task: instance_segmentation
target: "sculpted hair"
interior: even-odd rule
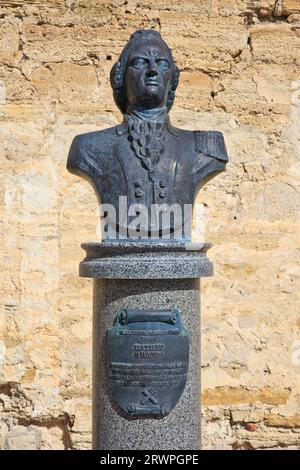
[[[127,104],[127,100],[125,88],[124,77],[129,56],[132,51],[135,47],[138,41],[146,37],[158,39],[163,43],[169,53],[171,61],[171,82],[166,105],[169,112],[175,99],[175,92],[178,85],[180,72],[177,66],[175,65],[170,48],[168,46],[157,31],[141,29],[133,33],[120,55],[118,60],[111,69],[110,78],[110,82],[113,90],[113,94],[115,102],[122,114],[126,114]]]

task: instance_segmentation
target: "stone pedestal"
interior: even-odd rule
[[[212,276],[213,266],[206,256],[210,244],[175,242],[105,242],[101,243],[87,243],[82,245],[88,255],[80,265],[80,276],[94,278],[93,371],[93,449],[110,450],[194,450],[199,448],[200,442],[200,287],[199,277]],[[189,336],[189,364],[186,382],[183,392],[174,408],[165,416],[132,416],[122,411],[117,405],[108,379],[107,368],[107,332],[112,329],[118,313],[124,309],[141,310],[164,310],[176,309],[180,314],[181,321]]]

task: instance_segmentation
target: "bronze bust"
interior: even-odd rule
[[[131,206],[137,208],[144,206],[149,213],[152,206],[161,207],[171,207],[175,204],[181,208],[193,205],[197,193],[201,186],[224,169],[228,160],[223,134],[216,131],[189,131],[176,128],[171,125],[168,114],[173,104],[180,73],[173,60],[171,51],[158,32],[151,30],[137,30],[131,37],[111,71],[111,85],[113,89],[114,99],[124,118],[122,124],[111,128],[75,136],[70,149],[67,166],[69,171],[87,179],[91,182],[102,205],[111,205],[116,211],[116,232],[109,239],[130,238],[127,223],[119,216],[120,200],[126,196],[127,210]],[[170,239],[190,240],[191,218],[187,222],[188,227],[178,235],[172,212],[168,223],[160,221],[153,232],[153,220],[147,219],[141,232],[141,238],[155,233],[154,238],[161,238],[166,229],[171,233]],[[135,216],[139,215],[140,211],[136,209]],[[185,225],[182,217],[180,225]]]

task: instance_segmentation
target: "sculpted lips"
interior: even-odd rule
[[[157,86],[158,88],[159,84],[159,81],[156,79],[154,79],[148,78],[145,82],[146,85]]]

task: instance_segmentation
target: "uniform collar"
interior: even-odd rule
[[[115,129],[118,136],[122,136],[126,134],[128,131],[128,124],[124,118],[123,123],[120,124],[115,126]],[[179,137],[178,132],[178,130],[174,127],[173,127],[171,123],[168,115],[166,118],[166,125],[169,132],[169,133],[178,138]]]
[[[128,112],[124,115],[124,119],[126,120],[131,117],[134,119],[135,118],[142,121],[164,122],[165,122],[167,118],[168,114],[168,110],[166,106],[161,107],[152,109],[146,109],[142,111],[137,110],[128,106],[127,111]]]

